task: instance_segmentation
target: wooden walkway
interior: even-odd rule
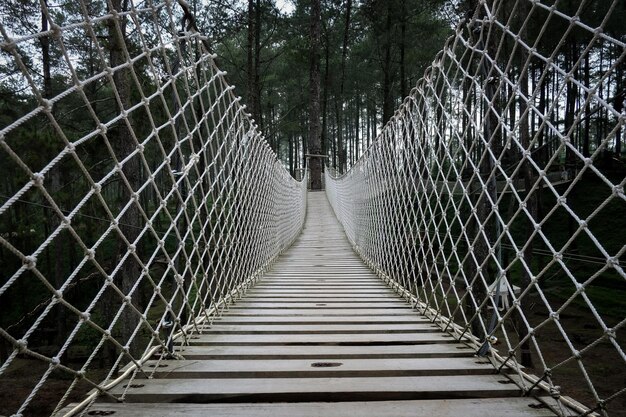
[[[309,193],[308,217],[303,233],[266,276],[221,318],[192,338],[192,345],[182,349],[185,360],[161,362],[155,379],[135,379],[128,390],[125,404],[98,403],[91,407],[88,415],[143,416],[281,417],[294,416],[355,417],[414,416],[518,417],[554,415],[534,398],[521,397],[518,389],[506,376],[495,374],[491,365],[473,355],[473,350],[442,333],[383,284],[354,254],[323,193]],[[121,383],[112,392],[119,394],[126,389]]]

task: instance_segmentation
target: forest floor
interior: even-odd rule
[[[0,378],[0,416],[6,416],[11,415],[17,411],[23,401],[30,393],[48,369],[48,364],[36,359],[26,358],[17,358]],[[59,372],[53,371],[46,382],[44,388],[37,393],[22,414],[29,417],[46,417],[51,415],[59,401],[72,383],[73,378]],[[66,403],[82,401],[92,388],[86,383],[82,382],[75,387],[67,399]],[[106,370],[95,370],[90,372],[89,377],[98,382],[104,379],[106,375]]]
[[[552,378],[554,383],[561,386],[561,392],[587,406],[596,404],[592,390],[595,389],[601,399],[605,398],[626,386],[626,374],[623,367],[623,361],[614,346],[607,341],[603,341],[582,354],[580,362],[575,360],[556,366],[572,356],[572,352],[558,327],[554,325],[547,325],[537,331],[537,339],[544,359],[548,366],[552,366]],[[566,314],[560,314],[559,321],[575,349],[582,349],[597,340],[601,335],[598,325],[584,308],[569,307]],[[626,417],[626,397],[622,395],[607,404],[608,414],[613,417]],[[535,347],[533,345],[533,367],[529,368],[530,373],[541,377],[544,372],[544,367]],[[539,308],[537,303],[531,312],[530,323],[538,323],[546,319],[547,315],[545,308]],[[583,367],[592,385],[587,384],[583,375]],[[609,323],[618,320],[608,318]]]

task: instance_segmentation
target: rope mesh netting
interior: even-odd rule
[[[64,2],[61,13],[54,0],[37,3],[35,10],[42,15],[42,31],[34,31],[17,18],[0,21],[3,116],[0,122],[0,168],[2,173],[0,217],[0,306],[0,384],[3,394],[0,415],[53,415],[69,403],[82,400],[89,389],[104,392],[120,375],[133,378],[147,358],[175,356],[175,350],[202,321],[210,321],[228,307],[295,238],[302,228],[306,206],[306,183],[293,180],[259,132],[208,51],[208,40],[199,34],[185,1],[154,1]],[[19,2],[12,7],[29,7]]]
[[[624,169],[621,148],[626,115],[624,111],[625,30],[625,4],[620,0],[595,1],[495,0],[482,2],[465,19],[376,140],[348,172],[341,176],[325,175],[327,195],[354,248],[366,262],[420,310],[457,339],[469,340],[480,354],[488,357],[496,368],[514,374],[516,382],[527,394],[540,387],[556,400],[553,407],[561,416],[595,413],[616,415],[626,409],[624,376],[626,372],[625,341],[618,336],[626,323],[624,255],[624,230],[619,227],[625,214]]]

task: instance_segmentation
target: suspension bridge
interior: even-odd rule
[[[624,240],[610,225],[625,209],[624,176],[603,166],[601,157],[620,143],[626,114],[609,82],[625,64],[625,40],[604,30],[619,2],[610,0],[596,28],[578,12],[568,14],[549,1],[479,1],[373,143],[347,172],[338,176],[325,169],[324,190],[307,190],[310,172],[300,182],[292,178],[264,139],[225,77],[184,0],[135,3],[94,16],[81,0],[79,17],[58,23],[42,1],[46,29],[35,33],[13,33],[0,21],[2,63],[12,67],[11,83],[25,93],[19,104],[30,108],[0,125],[0,162],[13,171],[15,182],[4,188],[0,214],[2,258],[0,348],[1,413],[6,415],[225,416],[344,416],[352,414],[378,416],[619,416],[626,407],[626,357],[623,338]],[[57,44],[68,83],[63,91],[51,95],[33,74],[28,53],[42,39]],[[77,57],[66,47],[78,33],[90,41],[100,66],[89,76],[77,69]],[[586,59],[593,61],[595,44],[614,53],[613,64],[599,68],[591,84],[581,81],[578,70]],[[529,34],[529,21],[564,24],[561,40],[546,51],[541,32]],[[581,150],[585,122],[595,113],[606,115],[606,126],[591,149]],[[80,108],[86,127],[78,132],[67,127],[61,109],[69,101]],[[555,58],[574,32],[583,46],[573,64]],[[39,156],[26,142],[42,129],[52,142]],[[93,94],[102,89],[115,104],[115,112],[104,111]],[[542,84],[556,85],[554,97],[543,96]],[[72,262],[61,266],[63,253],[71,252]]]
[[[469,341],[442,332],[443,323],[428,319],[379,279],[356,255],[335,217],[324,193],[311,191],[308,195],[308,214],[302,233],[267,273],[220,317],[190,333],[189,344],[176,350],[179,359],[166,360],[158,355],[142,364],[144,371],[152,376],[151,380],[139,376],[132,381],[119,384],[111,393],[126,398],[123,404],[96,403],[90,410],[100,416],[113,412],[117,415],[216,415],[318,416],[324,414],[343,416],[350,414],[407,416],[420,415],[455,416],[543,416],[554,415],[546,405],[555,403],[551,398],[524,398],[510,373],[497,374],[488,359],[476,357]]]

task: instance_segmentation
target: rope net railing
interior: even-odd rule
[[[123,378],[128,386],[136,375],[151,376],[141,365],[146,359],[177,356],[176,346],[184,344],[200,322],[210,321],[230,305],[301,231],[306,208],[306,182],[292,179],[258,131],[215,62],[184,1],[154,1],[62,2],[43,0],[37,4],[13,2],[0,6],[4,17],[0,22],[0,106],[0,272],[0,415],[54,415],[71,402],[89,403]]]
[[[622,141],[626,115],[624,111],[626,54],[624,29],[625,4],[620,1],[479,0],[370,148],[347,173],[336,178],[326,172],[325,183],[329,199],[353,246],[366,262],[420,310],[456,338],[468,341],[499,370],[507,371],[527,395],[539,390],[554,402],[549,404],[559,415],[624,415],[626,362],[624,339],[619,337],[626,323],[624,255],[625,174]]]

